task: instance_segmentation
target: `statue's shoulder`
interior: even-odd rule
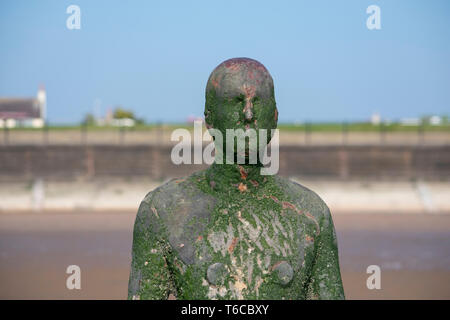
[[[189,176],[181,178],[175,178],[170,180],[147,194],[140,205],[144,207],[144,215],[153,215],[162,222],[168,225],[169,229],[174,226],[187,221],[194,217],[199,218],[204,218],[208,216],[215,204],[215,200],[212,196],[201,191],[199,184],[204,177],[204,171],[199,171]]]
[[[210,196],[199,189],[198,184],[199,181],[204,178],[204,171],[199,171],[189,176],[178,178],[173,178],[150,192],[144,197],[143,202],[161,210],[161,214],[168,214],[170,210],[191,203],[196,204],[210,200]]]
[[[293,181],[289,179],[278,176],[274,177],[276,183],[283,191],[287,198],[291,200],[296,207],[303,211],[308,213],[314,217],[317,221],[321,221],[325,218],[327,222],[330,217],[330,211],[328,207],[324,201],[315,192],[304,186],[299,183]]]
[[[142,220],[142,226],[168,240],[172,248],[176,250],[185,263],[193,263],[194,259],[194,249],[193,244],[200,233],[208,223],[216,201],[214,197],[201,191],[199,186],[204,178],[204,171],[194,173],[190,176],[177,179],[173,179],[160,186],[147,194],[141,204],[137,219]]]
[[[189,190],[196,187],[190,182],[190,177],[184,177],[180,178],[173,178],[167,181],[146,194],[142,202],[146,203],[150,205],[161,207],[170,207],[185,197]]]

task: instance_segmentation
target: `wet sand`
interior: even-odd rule
[[[80,211],[76,212],[18,213],[1,213],[0,218],[0,299],[126,299],[133,228],[135,212],[100,212]],[[450,215],[428,214],[350,214],[340,213],[333,215],[338,237],[340,260],[345,292],[348,299],[450,299]],[[67,290],[66,285],[66,267],[73,264],[79,265],[81,269],[81,290]],[[366,286],[366,267],[373,264],[381,266],[381,290],[369,290]]]

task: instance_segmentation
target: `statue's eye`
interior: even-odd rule
[[[243,95],[240,95],[234,98],[236,102],[243,102],[245,99]]]

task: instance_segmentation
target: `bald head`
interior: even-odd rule
[[[272,77],[264,65],[257,61],[249,58],[233,58],[223,62],[216,67],[211,74],[207,82],[206,91],[205,120],[209,128],[213,127],[225,132],[226,129],[247,129],[251,128],[258,129],[275,129],[278,115],[275,102],[274,93],[274,87]]]
[[[246,97],[250,97],[257,96],[261,98],[270,98],[273,94],[273,89],[274,89],[272,77],[264,66],[258,61],[248,58],[233,58],[223,62],[214,69],[209,78],[206,89],[207,91],[214,90],[218,97],[227,98],[234,97],[242,94]]]

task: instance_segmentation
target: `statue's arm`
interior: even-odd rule
[[[326,208],[325,213],[320,220],[321,231],[315,242],[315,257],[308,289],[308,293],[307,297],[310,299],[345,299],[341,276],[339,264],[337,240],[334,226],[331,215],[328,208]]]
[[[140,206],[136,217],[133,234],[132,259],[128,291],[128,299],[167,299],[171,293],[175,293],[173,283],[168,265],[168,258],[169,246],[168,241],[164,240],[162,223],[156,211],[149,202],[144,199]]]

